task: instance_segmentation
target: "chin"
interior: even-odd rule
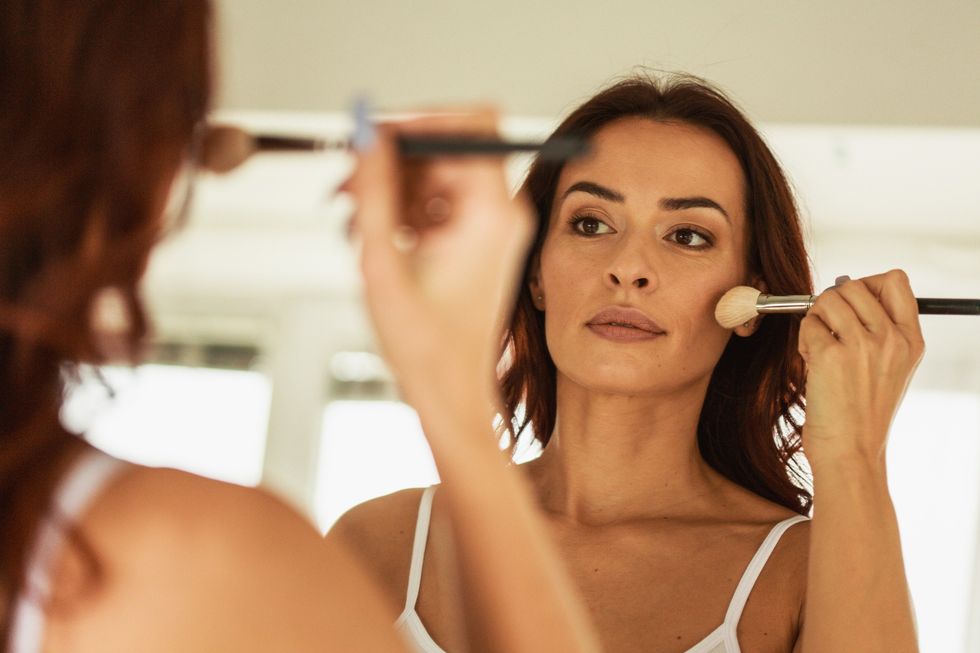
[[[570,356],[553,356],[558,373],[576,385],[594,393],[629,396],[643,396],[670,395],[704,383],[709,379],[717,360],[703,359],[678,361],[669,356],[644,354],[631,351],[613,351],[603,348],[583,352],[580,347],[566,350],[574,353]]]
[[[676,376],[664,368],[649,360],[641,363],[634,361],[614,361],[609,359],[582,365],[583,361],[567,367],[558,366],[558,372],[573,383],[594,393],[630,396],[640,396],[660,394],[674,389],[677,384]]]

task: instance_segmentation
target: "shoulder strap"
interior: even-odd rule
[[[430,486],[423,491],[419,508],[412,555],[406,599],[405,611],[413,610],[417,601],[420,588],[422,568],[430,521],[432,501],[436,486]]]
[[[9,633],[9,653],[39,653],[42,647],[45,621],[44,605],[51,592],[50,568],[54,563],[62,543],[65,529],[77,521],[102,490],[124,466],[123,462],[97,450],[82,453],[61,481],[51,499],[50,512],[41,520],[28,558],[24,586],[13,607]]]
[[[761,545],[747,567],[736,589],[726,615],[725,622],[733,633],[756,581],[768,559],[774,550],[784,532],[797,523],[809,520],[806,516],[796,515],[785,520],[775,525]]]

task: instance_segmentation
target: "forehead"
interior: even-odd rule
[[[577,181],[587,180],[606,186],[624,195],[628,202],[650,199],[655,201],[662,197],[706,196],[718,202],[732,215],[743,215],[745,180],[739,161],[725,141],[712,131],[686,123],[672,122],[659,122],[639,117],[618,119],[602,128],[591,138],[592,150],[591,155],[568,163],[562,171],[555,196],[560,197],[566,188]]]

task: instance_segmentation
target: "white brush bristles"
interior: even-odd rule
[[[716,320],[723,328],[730,329],[747,322],[758,315],[757,303],[762,291],[755,288],[744,286],[738,286],[728,291],[719,301],[716,307],[715,314]]]

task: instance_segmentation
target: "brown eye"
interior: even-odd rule
[[[676,241],[680,244],[686,245],[690,245],[694,238],[695,234],[690,230],[681,230],[677,232]]]
[[[690,249],[703,249],[711,246],[711,240],[705,235],[693,229],[687,228],[680,228],[673,232],[669,237],[676,243]]]
[[[604,233],[610,233],[612,230],[601,220],[597,218],[589,216],[576,216],[570,221],[574,230],[580,234],[589,236],[600,235]]]

